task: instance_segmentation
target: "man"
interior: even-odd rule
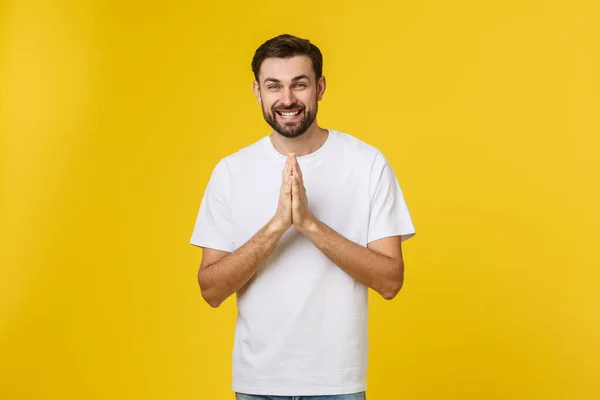
[[[265,119],[274,131],[256,142],[220,160],[214,169],[204,194],[191,239],[192,244],[204,248],[198,279],[203,298],[214,308],[236,292],[238,311],[233,352],[233,389],[238,399],[294,399],[315,396],[332,400],[365,400],[368,347],[367,326],[368,287],[387,299],[395,298],[403,283],[403,261],[401,243],[415,233],[401,189],[389,164],[380,151],[348,134],[319,127],[316,117],[326,86],[320,50],[307,40],[281,34],[258,47],[253,59],[254,91]]]

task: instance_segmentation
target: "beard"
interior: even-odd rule
[[[305,133],[312,124],[315,121],[318,109],[318,101],[315,101],[313,108],[307,110],[306,106],[300,103],[287,107],[274,107],[271,109],[271,113],[267,113],[263,106],[262,110],[265,121],[270,125],[273,130],[287,138],[294,138],[300,136]],[[292,111],[297,111],[301,110],[302,117],[301,120],[292,122],[279,121],[277,118],[277,111],[287,112]]]

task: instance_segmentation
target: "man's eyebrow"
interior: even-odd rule
[[[275,78],[269,77],[267,77],[263,82],[265,83],[271,81],[271,82],[280,83],[281,81]]]
[[[296,81],[304,79],[308,79],[306,80],[310,81],[310,79],[307,75],[303,74],[304,75],[299,75],[293,78],[292,81]],[[268,77],[262,82],[264,83],[269,82],[280,83],[282,82],[278,79],[272,77]]]
[[[304,75],[300,75],[293,78],[292,81],[298,81],[296,80],[306,79],[310,81],[310,78],[306,75],[302,74]]]

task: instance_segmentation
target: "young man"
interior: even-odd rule
[[[396,176],[380,151],[348,134],[320,127],[316,119],[318,107],[326,88],[321,51],[307,40],[288,35],[282,35],[269,40],[258,48],[253,58],[254,90],[265,119],[274,131],[256,142],[221,160],[214,169],[204,194],[191,239],[192,244],[204,248],[198,279],[203,298],[214,308],[236,292],[238,311],[233,352],[233,389],[238,399],[296,399],[300,396],[344,400],[365,399],[368,348],[367,325],[368,287],[387,299],[393,299],[403,284],[403,261],[401,243],[416,233]]]

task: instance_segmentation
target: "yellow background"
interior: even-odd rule
[[[405,245],[406,279],[402,293],[390,303],[371,295],[369,399],[600,399],[600,303],[598,238],[600,103],[600,8],[596,1],[341,1],[272,2],[44,1],[11,0],[0,3],[1,252],[0,299],[0,399],[232,399],[230,376],[235,304],[232,297],[215,311],[202,301],[195,278],[202,251],[187,244],[210,171],[219,159],[269,133],[252,92],[250,62],[254,50],[265,40],[284,31],[312,39],[323,50],[328,88],[320,108],[321,125],[350,133],[380,148],[392,163],[404,190],[418,234]]]

